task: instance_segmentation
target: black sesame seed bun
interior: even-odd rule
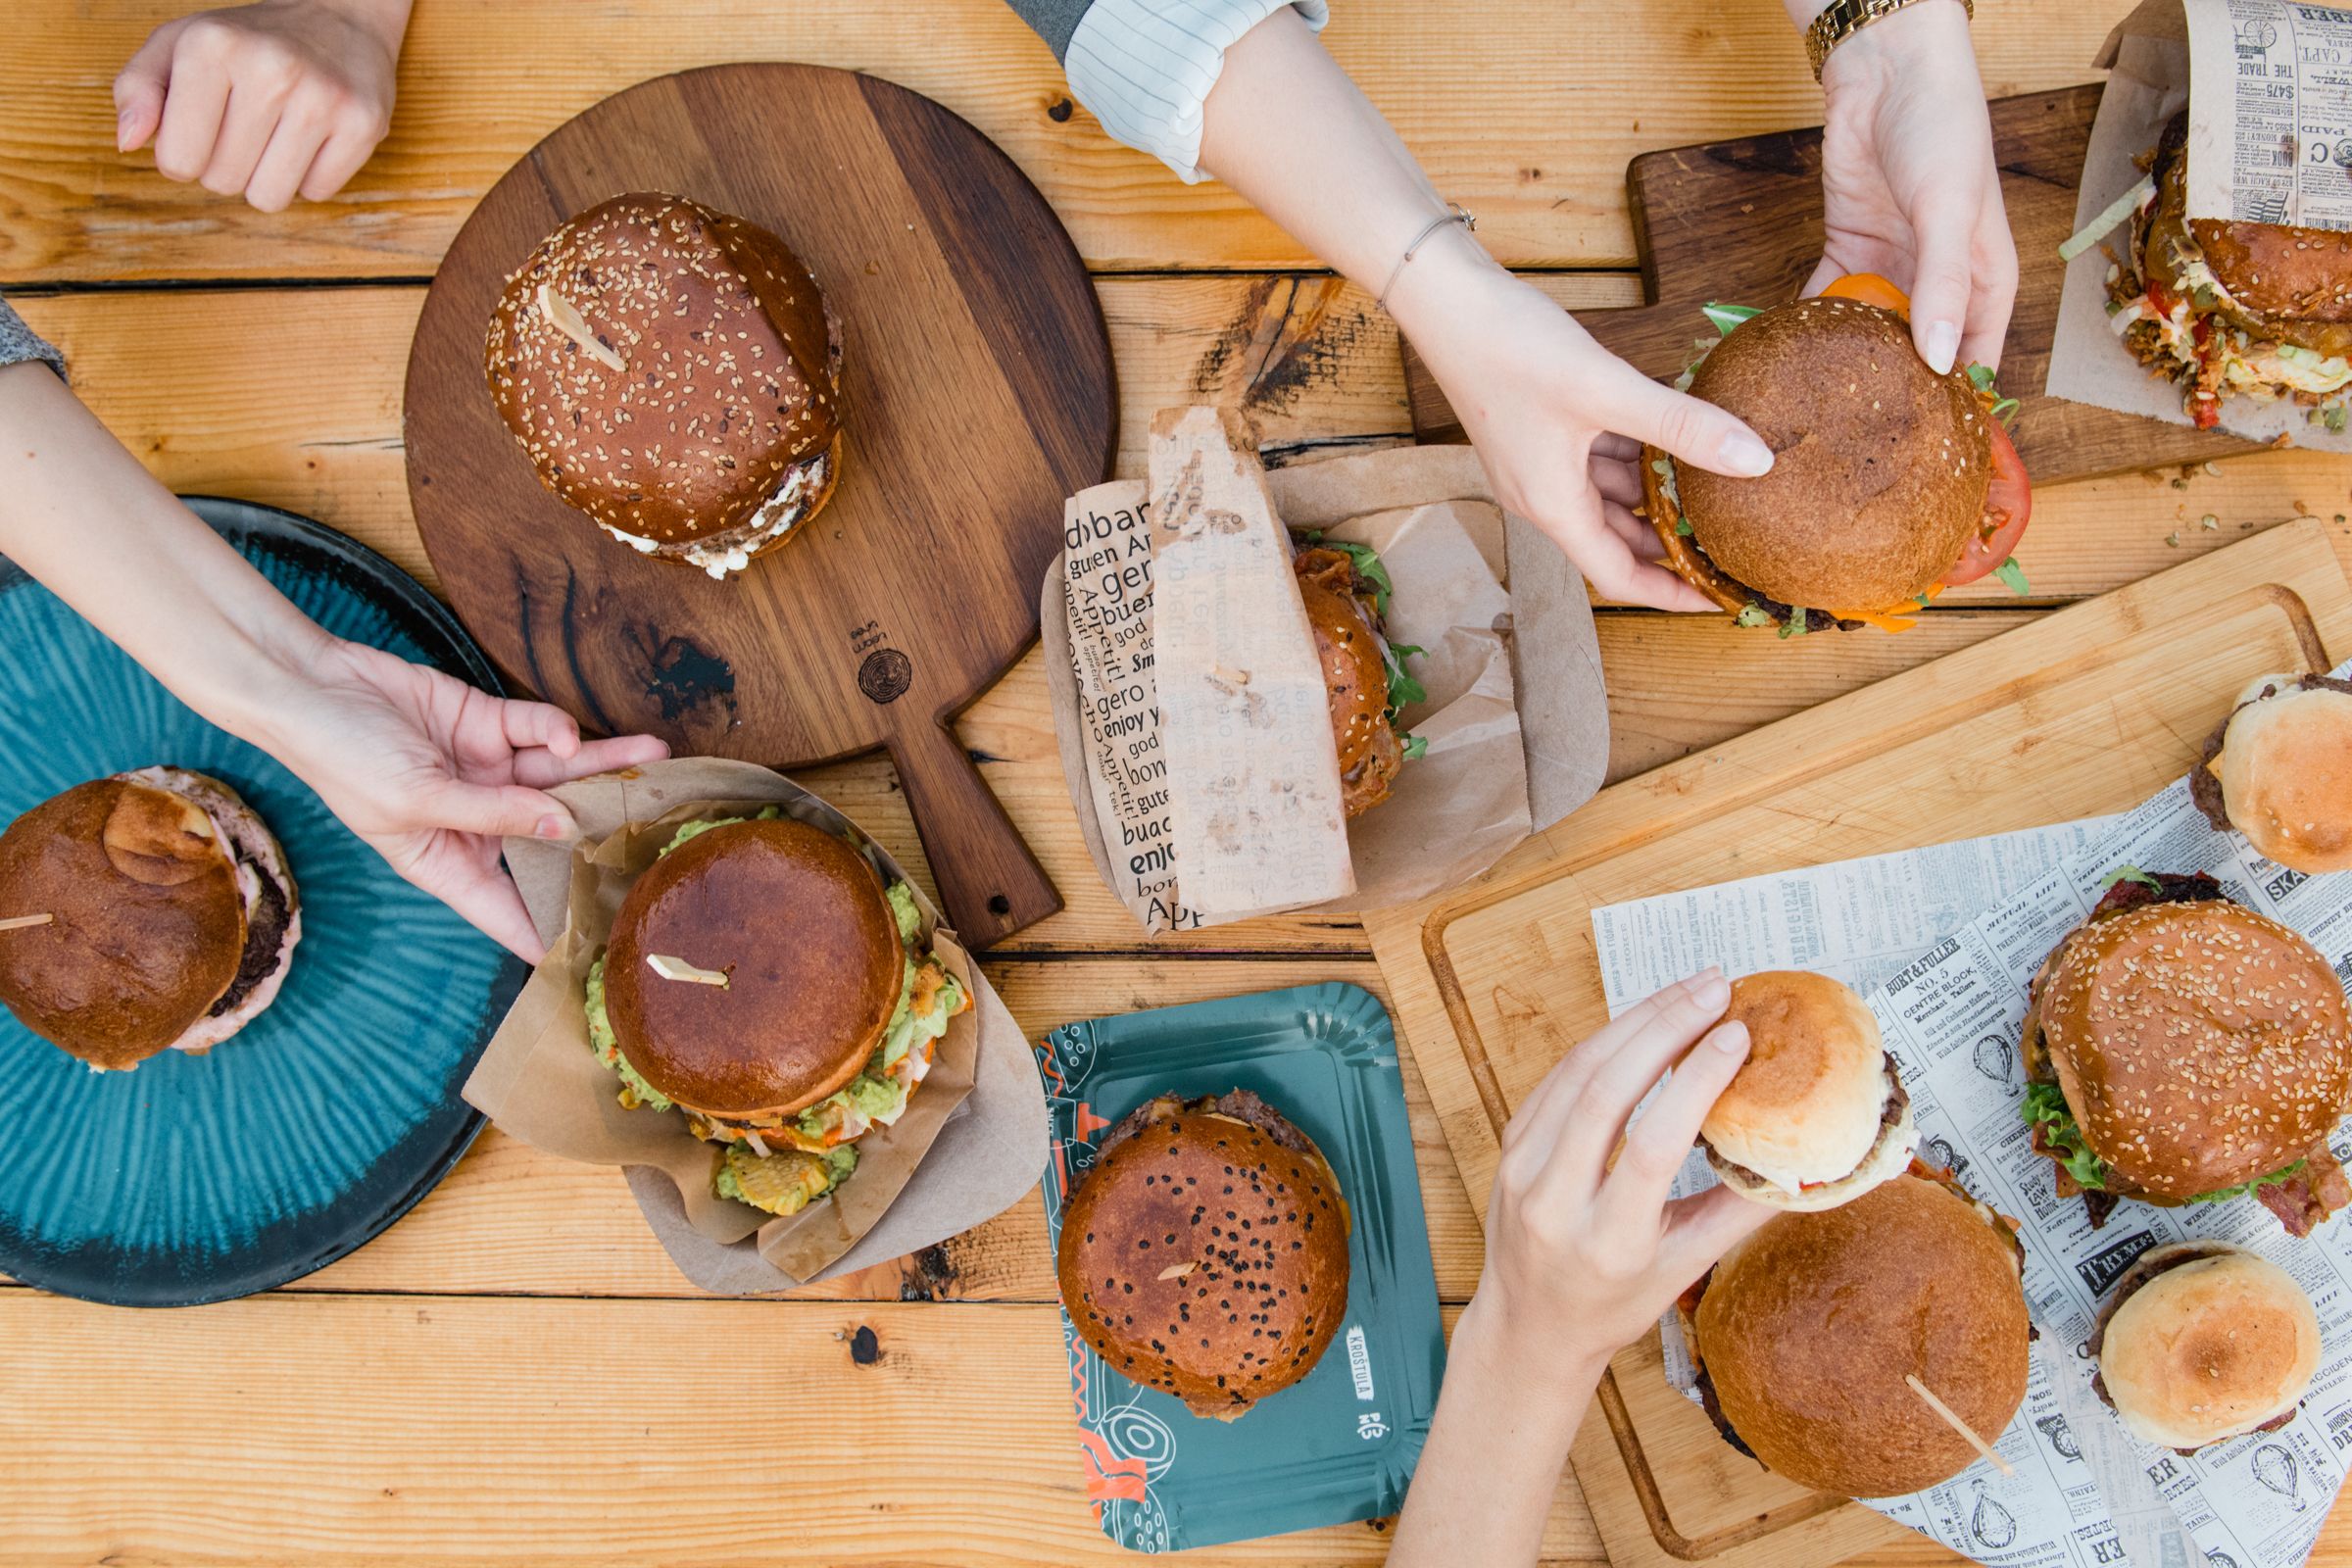
[[[2342,987],[2327,959],[2295,931],[2225,897],[2151,903],[2098,915],[2067,938],[2044,964],[2028,1023],[2029,1060],[2045,1058],[2089,1150],[2113,1169],[2110,1190],[2174,1203],[2253,1181],[2305,1158],[2336,1127],[2352,1095],[2352,1030]]]
[[[840,466],[839,383],[842,352],[839,327],[814,279],[782,240],[764,228],[675,195],[637,193],[612,197],[564,223],[510,276],[489,326],[485,370],[498,409],[547,488],[630,548],[723,576],[800,534],[832,492]]]
[[[1197,1414],[1229,1421],[1309,1374],[1346,1317],[1349,1275],[1348,1211],[1332,1172],[1312,1141],[1250,1092],[1239,1091],[1188,1102],[1164,1095],[1136,1109],[1103,1140],[1097,1163],[1064,1208],[1056,1266],[1062,1300],[1075,1329],[1107,1364],[1138,1384],[1174,1395]]]

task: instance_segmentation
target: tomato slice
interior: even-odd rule
[[[1866,272],[1839,276],[1821,291],[1821,297],[1846,298],[1893,311],[1907,318],[1910,303],[1907,295],[1884,275]]]
[[[2032,496],[2026,468],[2005,429],[1996,420],[1989,423],[1991,471],[1982,527],[1972,535],[1957,564],[1942,579],[1946,586],[1961,586],[1988,575],[2010,558],[2031,517]]]

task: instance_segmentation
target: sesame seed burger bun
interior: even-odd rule
[[[702,832],[662,856],[631,887],[616,913],[606,953],[606,1007],[620,1053],[654,1089],[687,1110],[727,1118],[760,1119],[801,1110],[847,1085],[866,1063],[889,1022],[904,984],[905,955],[883,884],[863,856],[843,840],[804,822],[787,818],[733,821]],[[729,976],[725,987],[664,978],[647,961],[658,955]]]
[[[2184,294],[2194,287],[2177,264],[2184,254],[2199,257],[2222,292],[2212,313],[2254,335],[2330,355],[2352,352],[2352,233],[2280,224],[2185,217],[2186,110],[2171,121],[2159,142],[2152,172],[2157,182],[2157,202],[2142,229],[2142,264],[2147,273],[2172,283]],[[2184,235],[2190,243],[2185,253],[2176,247]]]
[[[2046,963],[2034,1007],[2040,1045],[2089,1148],[2122,1179],[2108,1185],[2159,1202],[2178,1201],[2251,1182],[2304,1157],[2336,1127],[2352,1087],[2352,1035],[2342,987],[2328,961],[2298,933],[2231,900],[2140,905],[2094,920],[2070,935]]]
[[[634,550],[724,576],[796,536],[830,497],[840,466],[839,383],[842,354],[840,326],[811,274],[779,237],[760,226],[675,195],[633,193],[610,198],[564,222],[508,278],[489,327],[484,369],[498,409],[547,489]]]
[[[2207,766],[2218,786],[2223,816],[2262,855],[2310,875],[2352,869],[2352,684],[2322,677],[2279,675],[2255,682],[2227,720]]]
[[[1876,1017],[1852,991],[1832,978],[1800,971],[1764,971],[1734,980],[1725,1020],[1743,1023],[1750,1037],[1749,1054],[1702,1122],[1701,1139],[1710,1167],[1742,1197],[1773,1206],[1805,1211],[1833,1208],[1904,1172],[1917,1142],[1909,1102],[1883,1044]]]
[[[1649,514],[1675,567],[1727,609],[1749,603],[1740,583],[1787,605],[1874,611],[1915,598],[1944,577],[1983,519],[1992,470],[1987,417],[1960,369],[1939,376],[1919,358],[1902,317],[1879,307],[1839,298],[1811,298],[1763,311],[1724,337],[1697,367],[1689,391],[1743,419],[1776,454],[1772,471],[1757,478],[1727,478],[1685,464],[1674,466],[1682,515],[1693,530],[1687,539],[1675,529],[1677,510],[1661,491],[1657,449],[1642,449]]]
[[[2096,1345],[2101,1390],[2129,1431],[2146,1443],[2186,1452],[2268,1426],[2294,1411],[2316,1374],[2323,1348],[2317,1314],[2306,1293],[2286,1271],[2255,1253],[2223,1242],[2197,1242],[2158,1248],[2142,1255],[2119,1283],[2103,1311]]]
[[[1063,1208],[1057,1258],[1058,1288],[1072,1326],[1106,1364],[1138,1384],[1174,1395],[1196,1414],[1230,1421],[1312,1372],[1348,1312],[1349,1272],[1348,1211],[1331,1169],[1311,1140],[1255,1095],[1238,1090],[1188,1102],[1174,1096],[1156,1097],[1126,1117],[1102,1140],[1096,1162]]]
[[[151,767],[77,785],[23,813],[0,836],[0,916],[48,913],[49,923],[0,932],[0,999],[24,1026],[99,1070],[124,1070],[168,1048],[199,1053],[235,1035],[275,999],[301,932],[299,899],[282,852],[257,813],[223,782],[182,768]]]
[[[1904,1378],[1915,1375],[1987,1442],[1996,1441],[2018,1411],[2027,1388],[2030,1332],[2016,1237],[1990,1210],[1938,1180],[1904,1174],[1831,1211],[1778,1215],[1733,1249],[1714,1269],[1690,1319],[1693,1347],[1725,1423],[1763,1464],[1798,1484],[1848,1496],[1884,1497],[1915,1492],[1955,1476],[1977,1457],[1976,1450],[1917,1396]]]

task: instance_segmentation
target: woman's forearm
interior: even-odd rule
[[[1389,123],[1325,50],[1298,13],[1287,6],[1273,13],[1227,50],[1221,74],[1204,103],[1200,166],[1240,193],[1326,263],[1370,292],[1379,294],[1404,250],[1446,206]],[[1443,244],[1462,243],[1457,227]]]
[[[247,739],[258,739],[279,695],[331,639],[146,471],[45,365],[26,363],[0,368],[0,551],[50,589],[206,718]]]
[[[1601,1364],[1549,1365],[1542,1353],[1517,1350],[1502,1324],[1490,1319],[1488,1301],[1474,1300],[1456,1325],[1437,1413],[1398,1524],[1390,1568],[1447,1568],[1471,1563],[1509,1568],[1538,1562],[1544,1526],[1571,1446],[1602,1369]]]

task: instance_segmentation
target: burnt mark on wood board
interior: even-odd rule
[[[1209,400],[1234,403],[1250,415],[1281,413],[1293,408],[1309,389],[1339,385],[1371,324],[1369,307],[1345,302],[1347,283],[1341,277],[1285,276],[1263,278],[1250,288],[1235,318],[1198,361],[1193,377],[1194,393]]]
[[[859,1325],[849,1339],[852,1357],[855,1363],[860,1365],[872,1365],[879,1362],[881,1354],[877,1337],[870,1326]]]
[[[665,636],[651,622],[629,629],[628,638],[638,662],[646,695],[657,703],[662,721],[674,725],[702,714],[713,703],[724,712],[725,728],[734,725],[737,706],[734,675],[730,662],[689,638],[676,635]]]
[[[903,1260],[904,1275],[899,1298],[904,1301],[932,1301],[956,1294],[960,1282],[960,1272],[945,1243],[924,1248]]]

